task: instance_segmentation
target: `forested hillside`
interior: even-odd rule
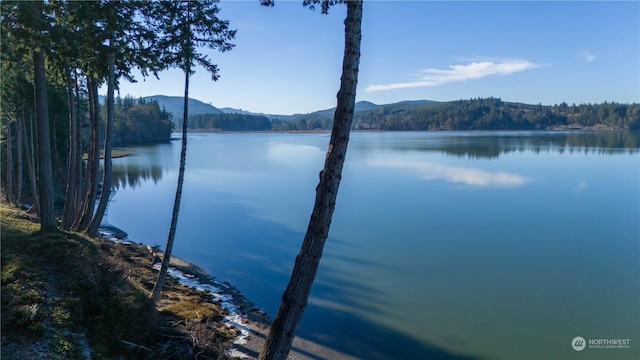
[[[372,110],[356,112],[354,116],[353,129],[358,130],[521,130],[598,127],[617,129],[640,129],[640,104],[621,104],[615,103],[568,105],[564,103],[552,106],[533,105],[505,102],[498,98],[480,98],[447,102],[420,102],[416,103],[406,102],[379,106]],[[303,116],[292,122],[272,120],[272,128],[280,130],[309,130],[330,129],[332,121],[331,115],[326,110]]]
[[[157,143],[168,142],[173,128],[171,120],[171,114],[164,109],[161,109],[157,101],[148,101],[142,98],[136,100],[131,97],[117,98],[115,104],[114,139],[114,144],[119,145],[130,144]]]
[[[183,110],[184,104],[183,97],[177,96],[154,95],[142,98],[147,101],[156,101],[163,109],[172,114],[174,121],[181,119],[183,115]],[[188,104],[189,108],[189,112],[191,115],[204,114],[220,114],[222,111],[211,105],[195,99],[189,98]]]
[[[220,114],[208,114],[194,115],[189,117],[188,129],[197,130],[209,130],[232,131],[258,131],[271,130],[271,122],[267,117],[254,115],[235,113],[224,113]]]
[[[206,298],[206,307],[198,307],[195,302],[187,305],[196,317],[174,318],[161,324],[170,306],[164,298],[162,314],[155,306],[158,296],[149,297],[152,287],[158,295],[165,285],[162,269],[155,283],[157,258],[150,258],[146,249],[133,257],[137,260],[148,257],[141,269],[148,271],[144,286],[121,283],[126,278],[132,278],[132,258],[129,254],[118,265],[111,260],[117,251],[111,241],[96,240],[113,192],[112,159],[114,145],[169,141],[172,128],[171,114],[156,102],[130,97],[115,99],[124,81],[134,81],[179,66],[187,76],[184,95],[188,98],[188,78],[196,64],[205,68],[217,80],[217,67],[196,49],[202,46],[227,51],[236,32],[228,28],[229,22],[218,18],[218,1],[1,1],[0,6],[0,102],[0,178],[2,202],[2,359],[137,359],[144,358],[155,359],[196,357],[225,359],[225,345],[221,341],[226,325],[220,322],[222,309],[212,312],[212,298]],[[162,268],[169,263],[171,244],[164,248]],[[186,140],[184,136],[180,177],[184,174]],[[182,334],[174,327],[182,323],[190,329]],[[106,88],[106,96],[101,103],[98,92],[101,87]],[[180,307],[184,309],[188,296],[180,295]],[[184,345],[177,348],[163,341],[176,342]],[[180,179],[176,192],[179,209]],[[8,211],[17,214],[14,218],[5,216]],[[178,285],[169,281],[167,289]]]
[[[116,99],[115,94],[122,81],[135,81],[174,66],[178,63],[176,55],[167,52],[182,49],[173,29],[164,20],[170,17],[185,22],[186,15],[175,13],[171,2],[68,2],[0,1],[0,20],[2,34],[0,72],[0,144],[2,188],[6,202],[16,204],[29,204],[33,211],[37,211],[42,230],[73,229],[95,237],[108,202],[109,192],[98,190],[100,182],[104,190],[111,187],[111,156],[113,145],[168,142],[172,131],[171,114],[156,102],[132,98]],[[101,103],[98,90],[106,86],[107,94]],[[190,8],[195,15],[203,3],[197,2]],[[213,18],[218,8],[212,8],[206,17]]]

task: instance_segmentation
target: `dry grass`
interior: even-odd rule
[[[226,359],[224,352],[234,334],[222,321],[223,310],[211,301],[210,295],[178,284],[174,279],[168,278],[161,301],[162,312],[152,307],[147,299],[157,274],[152,268],[154,258],[145,247],[138,245],[119,245],[103,239],[92,239],[70,232],[40,233],[34,219],[20,210],[1,205],[2,258],[2,359],[79,359],[108,359],[113,358],[138,359]]]

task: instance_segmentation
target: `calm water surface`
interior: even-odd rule
[[[640,135],[627,132],[582,133],[520,132],[401,132],[397,133],[354,133],[351,141],[329,239],[298,335],[362,359],[640,359]],[[274,316],[308,223],[329,134],[190,134],[185,183],[174,254],[199,265],[222,281],[229,281]],[[177,179],[180,143],[164,145],[131,148],[131,157],[113,160],[119,189],[108,212],[108,222],[127,231],[134,241],[165,246]],[[630,348],[572,350],[571,341],[576,336],[592,339],[630,339]]]

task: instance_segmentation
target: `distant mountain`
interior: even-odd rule
[[[189,98],[189,115],[216,114],[235,114],[264,116],[270,119],[287,122],[298,121],[302,119],[309,121],[321,121],[326,122],[332,120],[336,107],[304,114],[285,115],[260,113],[230,107],[218,108],[214,106],[192,98]],[[437,104],[438,102],[430,100],[408,100],[395,103],[380,105],[367,101],[360,101],[355,104],[355,111],[356,113],[374,110],[389,109],[393,109],[432,104]],[[159,105],[172,114],[175,123],[182,119],[183,107],[183,98],[178,96],[153,95],[142,98],[149,101],[157,101]],[[101,103],[104,103],[105,97],[101,95],[99,99]]]
[[[157,101],[161,108],[164,107],[166,111],[170,112],[173,116],[173,120],[176,121],[181,118],[182,120],[184,103],[183,97],[175,96],[157,95],[153,96],[142,97],[146,100]],[[223,111],[209,104],[207,104],[195,99],[189,98],[189,115],[212,114],[222,114]]]
[[[378,108],[382,105],[378,105],[371,102],[365,101],[360,101],[355,103],[355,109],[354,107],[355,112],[373,110]],[[311,114],[325,113],[328,113],[332,116],[336,109],[335,107],[330,109],[318,111]]]
[[[257,114],[252,112],[240,109],[238,109],[227,107],[223,107],[225,108],[219,108],[219,109],[222,113],[229,114],[235,114],[233,113],[240,114],[245,114],[250,115]]]
[[[295,120],[301,114],[287,115],[283,115],[271,114],[251,112],[249,111],[227,107],[219,109],[224,113],[229,114],[238,114],[249,115],[264,116],[272,120],[276,120],[289,121]]]
[[[307,114],[299,114],[293,115],[293,120],[297,120],[305,118],[310,119],[332,119],[336,109],[335,107],[333,108],[317,111]],[[357,112],[373,110],[380,108],[383,105],[378,105],[371,102],[365,101],[356,102],[354,110]]]
[[[380,107],[380,105],[375,104],[371,102],[365,101],[359,101],[361,102],[356,102],[354,111],[355,110],[356,112],[363,111],[373,110]],[[335,111],[335,108],[331,109]]]
[[[376,104],[368,101],[362,101],[356,102],[355,107],[355,113],[359,112],[375,110],[379,109],[388,108],[401,105],[406,105],[411,106],[415,105],[432,104],[437,103],[436,101],[428,100],[408,100],[399,102],[381,105]],[[315,117],[330,116],[332,117],[334,113],[336,108],[334,108],[323,110],[317,111],[309,114],[303,115],[299,115],[298,118],[301,118],[307,116]]]
[[[390,109],[395,109],[419,106],[426,106],[439,103],[438,102],[429,100],[418,100],[410,101],[405,101],[382,105],[380,105],[366,101],[360,101],[355,104],[355,113],[360,114],[372,111],[387,111]],[[307,123],[315,123],[317,127],[323,128],[327,128],[332,121],[335,110],[335,108],[322,110],[306,114],[295,115],[291,120],[294,121],[298,121],[302,120]]]
[[[183,97],[175,96],[155,95],[153,96],[141,97],[145,100],[158,102],[159,106],[172,114],[173,120],[175,122],[182,118],[184,105],[183,101]],[[189,97],[189,115],[212,114],[221,114],[224,112],[211,105]],[[102,95],[98,95],[99,103],[104,104],[106,100],[106,96]]]
[[[306,114],[281,115],[260,113],[256,113],[240,109],[226,107],[219,109],[225,113],[233,113],[265,116],[273,120],[294,121],[307,117],[320,118],[332,118],[335,111],[335,107],[329,109],[321,110]],[[379,105],[366,101],[360,101],[355,104],[355,110],[356,112],[372,110],[379,108],[384,105]]]
[[[387,104],[390,105],[404,104],[413,105],[430,104],[437,103],[437,101],[429,100],[404,100],[406,101],[402,101],[395,103],[391,104]],[[383,105],[383,106],[387,106],[388,105]]]

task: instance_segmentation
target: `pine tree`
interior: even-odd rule
[[[144,76],[148,75],[148,70],[157,75],[161,65],[154,53],[155,35],[148,25],[143,16],[148,9],[148,3],[135,1],[125,2],[107,2],[102,9],[102,20],[105,24],[104,31],[108,37],[108,45],[106,49],[106,56],[108,60],[107,91],[107,115],[103,161],[102,189],[98,205],[86,230],[87,234],[91,236],[97,235],[98,229],[106,210],[111,192],[111,155],[113,144],[114,98],[113,94],[120,76],[132,81],[131,68],[138,68]]]
[[[185,169],[187,146],[188,110],[189,78],[193,75],[194,65],[198,64],[204,67],[211,75],[214,82],[218,79],[218,67],[210,61],[206,55],[197,52],[197,48],[203,46],[223,52],[230,50],[233,46],[229,41],[235,37],[235,30],[228,30],[229,22],[218,19],[217,15],[219,11],[217,0],[203,1],[186,1],[177,2],[158,2],[151,15],[156,21],[157,34],[160,34],[159,48],[163,50],[159,57],[168,67],[175,66],[183,70],[185,75],[184,101],[182,131],[182,145],[178,180],[169,232],[160,270],[156,283],[150,296],[151,300],[155,304],[159,298],[164,285],[174,243],[181,200]]]
[[[34,87],[36,114],[36,126],[38,138],[38,155],[37,159],[39,204],[38,211],[40,221],[41,231],[55,231],[57,223],[54,210],[53,195],[53,182],[50,131],[47,94],[47,84],[45,68],[45,50],[51,39],[51,14],[49,5],[41,2],[17,2],[15,3],[2,3],[2,24],[3,42],[8,41],[12,44],[12,50],[25,56],[29,54],[32,61],[34,78]]]

